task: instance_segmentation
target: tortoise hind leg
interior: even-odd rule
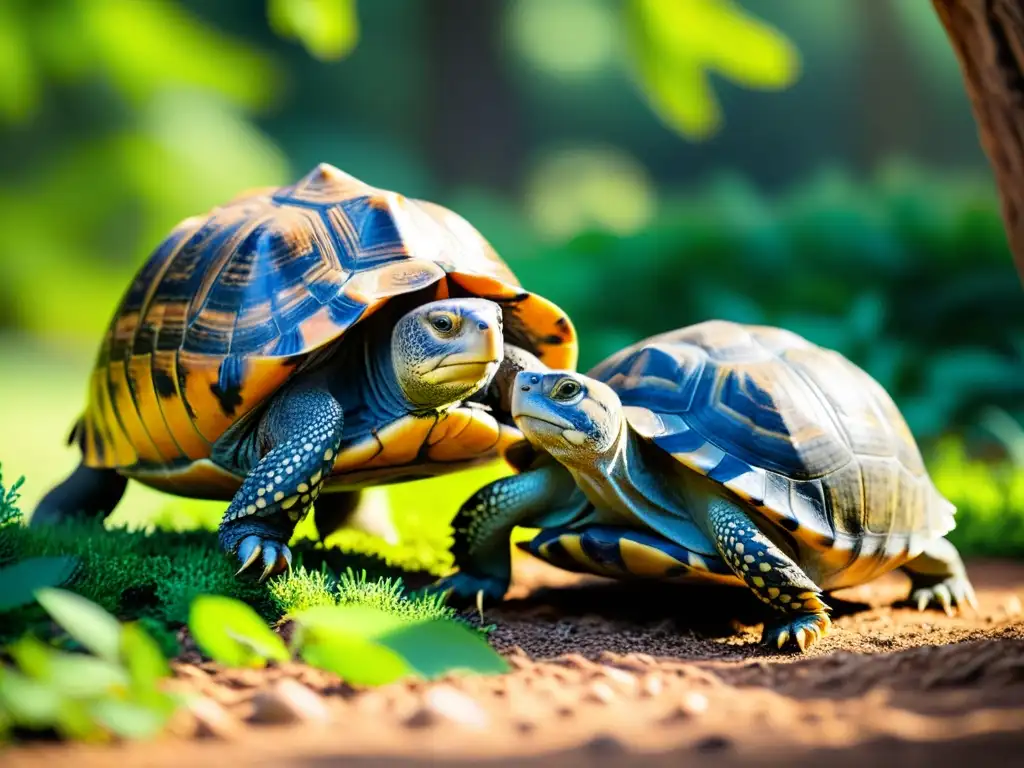
[[[901,566],[902,570],[910,576],[912,585],[910,599],[916,602],[919,610],[923,610],[931,604],[939,604],[947,615],[953,615],[953,606],[962,607],[965,603],[977,611],[977,602],[974,590],[968,578],[966,569],[954,545],[943,537],[928,544],[919,556]]]
[[[52,525],[67,520],[102,519],[109,515],[120,501],[126,489],[127,479],[112,469],[97,469],[80,464],[71,475],[48,492],[37,505],[29,521],[32,526]]]
[[[827,634],[831,626],[827,606],[821,599],[821,590],[785,552],[765,536],[751,520],[743,508],[725,499],[715,498],[709,501],[707,515],[711,537],[724,560],[755,594],[758,598],[786,616],[774,624],[766,624],[762,641],[781,650],[791,638],[803,652]]]

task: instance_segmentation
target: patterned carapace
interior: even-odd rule
[[[572,325],[555,305],[525,290],[480,233],[461,217],[441,206],[375,188],[323,163],[293,186],[251,191],[204,215],[183,220],[155,250],[130,286],[107,331],[90,382],[86,411],[74,431],[88,467],[116,468],[130,477],[159,467],[182,466],[210,456],[212,444],[235,422],[276,392],[311,353],[338,339],[352,326],[370,316],[391,297],[429,289],[429,299],[475,295],[503,306],[506,338],[553,366],[575,367],[578,346]]]

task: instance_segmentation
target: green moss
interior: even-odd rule
[[[316,571],[312,571],[300,566],[293,569],[291,573],[273,580],[269,584],[270,595],[279,613],[285,615],[298,612],[312,607],[337,605],[337,582],[328,572],[326,568]]]
[[[445,605],[442,595],[409,594],[401,577],[381,577],[369,579],[365,570],[360,570],[358,576],[350,567],[336,580],[325,568],[313,572],[299,566],[290,574],[272,581],[269,586],[271,597],[281,615],[292,614],[313,607],[334,605],[371,607],[411,621],[451,618],[457,618],[456,612]]]

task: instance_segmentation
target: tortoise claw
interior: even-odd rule
[[[274,573],[291,570],[292,558],[290,550],[285,544],[275,541],[265,539],[257,535],[249,535],[239,545],[237,554],[242,563],[235,576],[240,575],[260,558],[264,567],[258,581],[261,583]]]
[[[923,611],[931,605],[938,605],[947,616],[953,616],[956,609],[962,609],[966,606],[977,612],[978,608],[977,598],[972,585],[966,577],[951,577],[937,583],[913,589],[910,601],[915,602],[919,611]]]
[[[259,536],[253,535],[245,538],[238,546],[237,554],[242,563],[235,575],[239,575],[248,568],[260,556],[262,549],[262,541]]]
[[[825,611],[815,613],[803,614],[780,622],[772,626],[766,626],[764,633],[764,642],[782,651],[791,639],[803,654],[828,634],[831,626],[831,621]]]

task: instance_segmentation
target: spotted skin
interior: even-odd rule
[[[286,565],[287,545],[296,524],[304,518],[320,493],[324,478],[330,471],[342,439],[344,419],[341,407],[333,396],[325,390],[314,389],[289,393],[272,410],[266,422],[265,439],[272,446],[249,474],[232,500],[219,528],[219,541],[226,551],[238,554],[244,565],[257,547],[276,555],[270,562],[264,561],[264,576]],[[246,553],[239,550],[243,540],[251,543]]]
[[[821,599],[821,590],[787,554],[760,531],[743,508],[726,499],[712,498],[708,503],[706,516],[708,528],[715,545],[725,562],[762,602],[787,615],[786,619],[765,629],[765,642],[773,642],[781,650],[790,638],[803,652],[827,632],[830,623],[827,613],[830,609]],[[809,634],[806,616],[815,617],[811,624],[820,628],[817,634]]]

